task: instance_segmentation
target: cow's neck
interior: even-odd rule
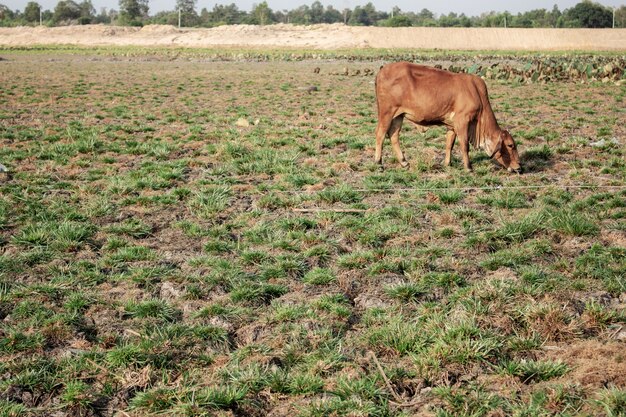
[[[483,104],[482,110],[478,114],[475,134],[472,141],[472,145],[476,148],[486,149],[485,146],[486,141],[494,142],[499,138],[501,131],[494,114],[488,101]]]

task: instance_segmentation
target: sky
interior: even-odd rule
[[[346,8],[353,9],[357,6],[362,6],[371,1],[377,10],[390,11],[394,6],[398,6],[402,11],[409,11],[418,12],[425,8],[439,15],[454,12],[458,14],[464,13],[468,16],[478,16],[483,13],[492,11],[501,12],[508,11],[515,14],[536,9],[544,9],[551,10],[555,4],[562,11],[575,5],[582,0],[527,0],[523,1],[515,0],[445,0],[435,1],[413,0],[319,0],[325,7],[331,5],[340,11]],[[235,3],[240,10],[250,11],[254,5],[264,0],[197,0],[197,8],[198,12],[203,8],[211,10],[216,3],[225,5]],[[303,5],[311,5],[315,0],[266,0],[270,8],[275,11],[282,10],[291,10]],[[150,15],[163,10],[175,10],[176,0],[149,0]],[[91,0],[98,14],[102,7],[119,9],[119,0]],[[28,0],[0,0],[0,4],[4,4],[13,10],[23,11]],[[618,7],[626,4],[626,0],[601,0],[596,2],[609,7]],[[33,0],[42,5],[44,9],[53,10],[59,0]],[[73,0],[79,3],[83,0]]]

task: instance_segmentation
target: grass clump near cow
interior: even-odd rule
[[[0,414],[20,416],[61,413],[68,415],[383,415],[619,415],[624,412],[623,328],[625,319],[624,189],[625,176],[623,106],[624,86],[611,83],[551,81],[544,84],[488,79],[491,107],[514,134],[525,175],[508,175],[482,153],[469,150],[474,172],[468,175],[458,164],[442,167],[445,129],[408,130],[403,138],[410,169],[392,165],[383,173],[373,161],[377,118],[373,75],[364,76],[371,56],[363,60],[211,61],[188,56],[166,63],[146,58],[142,49],[122,59],[116,50],[93,57],[86,50],[73,54],[54,51],[9,51],[0,76],[9,81],[0,93],[0,161],[13,175],[0,184]],[[476,57],[458,54],[454,65],[470,67]],[[419,60],[438,66],[440,54]],[[337,75],[346,67],[362,75]],[[312,94],[297,87],[318,85]],[[236,124],[243,116],[251,121],[247,127]]]

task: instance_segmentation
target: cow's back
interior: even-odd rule
[[[453,82],[454,76],[459,75],[443,70],[432,67],[405,62],[395,62],[382,67],[376,77],[376,86],[377,92],[392,88],[395,86],[400,86],[404,88],[426,86],[437,84],[448,85]]]
[[[455,73],[432,67],[405,62],[395,62],[382,67],[376,78],[376,95],[379,108],[402,106],[412,108],[418,115],[422,114],[427,117],[435,117],[438,113],[452,111],[456,113],[463,112],[476,114],[486,107],[490,107],[488,103],[486,84],[481,78],[471,74]]]
[[[462,85],[467,83],[463,74],[457,74],[436,68],[405,62],[394,62],[381,68],[376,77],[376,96],[379,105],[384,104],[390,105],[395,104],[415,104],[424,100],[428,102],[436,101],[440,103],[444,101],[448,103],[454,101],[456,95],[467,88]]]
[[[446,114],[460,110],[456,108],[459,104],[465,107],[465,103],[480,103],[479,99],[475,100],[476,90],[466,74],[457,74],[431,67],[404,62],[398,62],[384,66],[379,72],[376,79],[376,95],[379,114],[389,112],[396,114],[403,112],[414,116],[410,119],[416,123],[435,124],[444,119]],[[471,98],[467,99],[468,94]]]

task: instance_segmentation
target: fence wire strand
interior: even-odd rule
[[[448,191],[488,191],[511,190],[534,189],[547,189],[551,188],[566,189],[626,189],[626,185],[563,185],[559,186],[551,185],[531,185],[509,186],[501,186],[468,187],[413,187],[391,188],[350,188],[350,191],[357,192],[388,193],[423,192]],[[326,188],[311,191],[301,190],[268,190],[271,192],[289,194],[308,194],[325,190]]]

